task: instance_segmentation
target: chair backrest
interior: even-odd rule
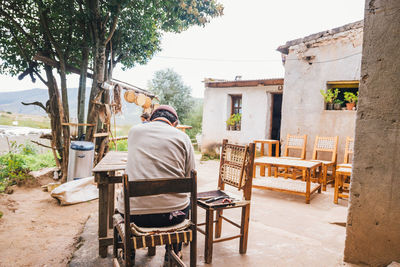
[[[327,152],[332,154],[331,161],[336,163],[337,155],[338,136],[328,137],[326,137],[316,136],[313,154],[312,159],[317,161],[318,157],[318,152]]]
[[[130,203],[129,198],[134,197],[154,195],[162,194],[179,193],[186,193],[190,192],[191,204],[191,220],[193,224],[197,224],[197,210],[196,206],[197,200],[197,174],[195,170],[192,170],[189,178],[169,178],[145,179],[141,180],[129,181],[127,175],[123,176],[124,204],[124,213],[125,229],[125,233],[130,233]],[[128,237],[131,235],[125,235]]]
[[[287,134],[287,136],[285,144],[284,152],[283,156],[287,157],[288,156],[290,151],[295,150],[300,151],[300,159],[305,159],[306,155],[306,149],[307,139],[307,135],[300,135],[302,136],[297,135],[293,135]]]
[[[224,190],[225,184],[238,188],[238,190],[243,190],[243,195],[244,199],[249,200],[251,199],[252,176],[253,170],[254,159],[255,151],[255,143],[250,143],[249,145],[243,146],[233,144],[229,144],[227,139],[224,139],[222,146],[220,163],[219,176],[219,180],[218,185],[219,189]]]
[[[348,137],[346,139],[345,149],[344,158],[344,162],[345,164],[350,163],[350,158],[351,160],[351,162],[354,154],[354,138]]]

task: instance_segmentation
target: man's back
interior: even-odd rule
[[[189,177],[191,170],[195,168],[193,149],[189,137],[184,133],[164,122],[160,121],[155,121],[149,123],[137,125],[131,128],[128,138],[128,159],[126,168],[126,172],[130,180],[181,177]],[[188,206],[189,200],[186,194],[165,194],[156,196],[131,198],[131,214],[144,214],[165,213],[183,209]],[[122,195],[118,195],[117,208],[121,213],[123,210],[123,200]]]

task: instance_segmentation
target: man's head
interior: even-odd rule
[[[172,125],[172,126],[176,127],[178,123],[178,119],[179,119],[176,111],[172,106],[166,105],[161,105],[156,109],[154,110],[150,118],[151,122],[152,121],[158,118],[163,118],[169,121]]]

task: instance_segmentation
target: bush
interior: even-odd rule
[[[117,144],[117,150],[120,151],[127,151],[128,149],[128,144],[127,140],[120,140],[116,142]],[[114,142],[110,142],[110,148],[108,148],[112,151],[115,151],[115,147]]]
[[[28,173],[31,171],[35,171],[47,167],[54,167],[55,163],[54,158],[52,152],[42,153],[44,154],[38,154],[35,146],[30,144],[24,145],[17,145],[14,141],[11,145],[11,152],[0,156],[0,192],[4,192],[8,186],[21,183],[29,177]]]

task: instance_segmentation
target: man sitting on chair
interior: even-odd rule
[[[161,105],[152,113],[149,123],[141,124],[135,126],[130,129],[128,137],[128,155],[126,169],[126,173],[130,181],[142,179],[172,178],[189,177],[191,170],[195,169],[195,164],[193,148],[189,137],[183,132],[175,128],[178,123],[178,115],[173,107],[166,105]],[[189,210],[189,198],[187,194],[181,193],[179,194],[163,194],[152,196],[147,196],[130,198],[130,207],[131,221],[140,227],[158,227],[175,225],[184,221],[187,217]],[[123,194],[121,191],[117,196],[117,210],[122,214],[124,213]],[[178,253],[181,249],[181,243],[173,249]],[[168,261],[167,256],[167,252],[164,260]]]

